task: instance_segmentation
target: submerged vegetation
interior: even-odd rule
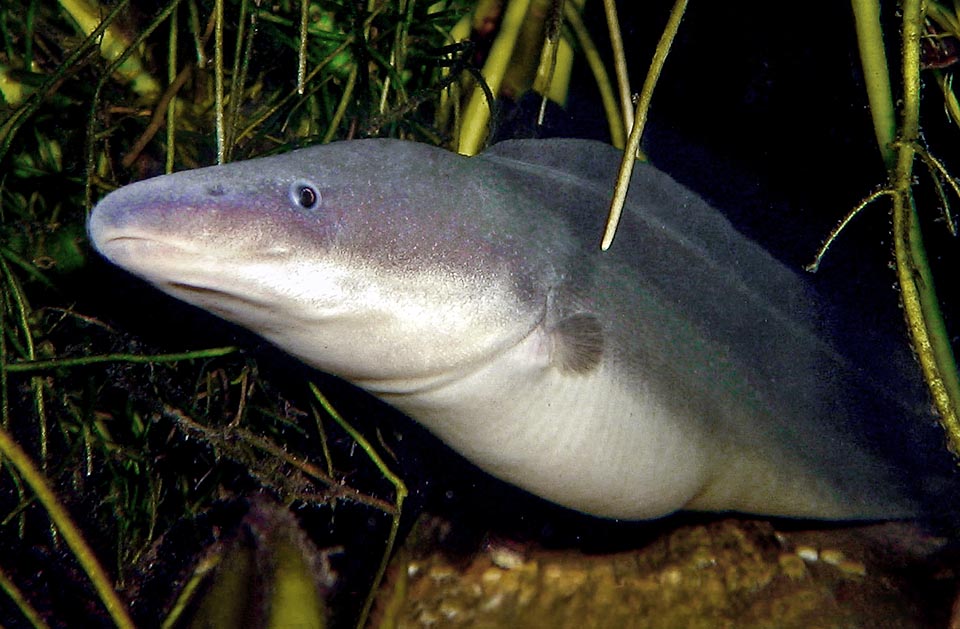
[[[224,622],[239,587],[222,576],[270,564],[276,596],[325,598],[336,583],[340,547],[366,546],[365,554],[351,555],[355,593],[335,593],[332,622],[348,625],[369,612],[366,588],[382,575],[407,489],[393,471],[396,434],[366,426],[367,440],[336,413],[308,374],[261,347],[255,354],[236,349],[259,343],[202,315],[188,313],[95,260],[85,242],[85,213],[106,191],[143,177],[339,139],[388,135],[439,144],[472,155],[500,122],[491,98],[519,97],[533,89],[563,104],[574,53],[587,57],[598,80],[613,143],[623,147],[633,115],[628,85],[615,96],[577,11],[601,11],[599,6],[547,0],[323,1],[177,0],[158,2],[75,0],[29,1],[0,5],[0,419],[0,625],[10,618],[38,627],[70,624],[171,626],[192,616]],[[940,351],[925,366],[942,389],[941,414],[949,419],[959,403],[945,333],[936,323],[924,342]],[[898,133],[897,193],[905,224],[911,215],[909,162],[919,137]],[[264,626],[320,622],[322,604],[306,610],[307,618],[277,618],[263,600],[245,613]],[[889,87],[870,97],[881,128],[896,128]],[[937,32],[960,36],[957,15],[932,2]],[[946,69],[936,76],[955,119],[960,119]],[[921,294],[915,336],[936,300]],[[346,414],[348,420],[383,410],[361,403]],[[287,507],[312,524],[308,540]],[[301,576],[283,583],[281,567]]]

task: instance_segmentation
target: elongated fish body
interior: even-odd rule
[[[684,509],[843,519],[905,517],[918,509],[903,482],[857,427],[921,421],[922,411],[885,393],[839,353],[824,330],[831,322],[805,281],[735,230],[721,214],[651,165],[638,164],[614,247],[602,254],[598,245],[620,153],[603,144],[574,140],[510,141],[469,159],[426,145],[390,140],[361,140],[314,147],[277,156],[163,176],[127,186],[107,196],[92,212],[87,230],[103,256],[172,295],[250,329],[319,370],[342,377],[403,411],[487,472],[567,507],[606,517],[644,520]]]

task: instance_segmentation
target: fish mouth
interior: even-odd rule
[[[221,304],[226,303],[242,305],[254,309],[266,309],[267,305],[266,300],[258,299],[252,299],[247,295],[228,291],[221,288],[216,288],[183,281],[165,281],[160,285],[165,291],[175,295],[187,302],[208,304],[203,306],[214,310],[215,306],[209,304]],[[226,310],[217,306],[216,311]]]
[[[234,288],[228,277],[207,272],[206,268],[218,268],[218,260],[202,255],[193,248],[172,241],[137,235],[124,234],[104,237],[94,244],[98,251],[113,264],[153,284],[162,290],[184,301],[212,311],[226,318],[237,312],[270,310],[270,300],[268,296],[257,297],[255,293]]]
[[[262,336],[269,337],[277,329],[277,304],[266,296],[238,291],[229,291],[219,287],[213,287],[187,281],[163,280],[154,284],[162,291],[183,302],[205,310],[223,319],[255,331]]]
[[[157,259],[168,259],[185,255],[190,255],[190,251],[182,246],[166,241],[153,238],[134,235],[119,235],[96,238],[92,238],[92,245],[109,261],[123,268],[136,271],[149,266]]]

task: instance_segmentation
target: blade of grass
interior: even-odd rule
[[[640,142],[655,87],[670,50],[687,5],[687,0],[676,0],[655,51],[634,113],[634,119],[621,164],[604,234],[601,243],[601,250],[606,251],[612,244],[623,208],[635,160],[640,147]]]
[[[408,490],[402,480],[392,472],[367,439],[342,418],[315,384],[310,383],[310,390],[323,408],[350,436],[371,460],[385,478],[394,486],[396,501],[396,512],[392,514],[391,527],[380,564],[376,573],[357,625],[359,629],[364,627],[375,598],[376,591],[385,573],[398,534],[403,502],[408,494]]]
[[[86,356],[45,360],[25,361],[10,363],[5,365],[6,372],[29,372],[63,368],[68,368],[112,362],[124,362],[142,364],[146,363],[175,362],[185,360],[204,359],[222,356],[238,351],[237,347],[227,346],[226,347],[214,348],[177,353],[153,355],[143,355],[124,353],[107,354],[95,356]]]
[[[23,449],[17,444],[6,430],[0,428],[0,453],[10,462],[37,497],[93,585],[101,600],[117,627],[121,629],[131,629],[135,626],[125,606],[114,589],[111,581],[78,528],[43,476]]]
[[[879,17],[879,4],[874,0],[851,0],[870,107],[879,148],[888,171],[893,203],[893,221],[896,268],[904,313],[911,341],[946,434],[948,449],[960,457],[960,378],[937,297],[933,278],[924,247],[912,190],[913,169],[919,138],[920,94],[920,39],[924,13],[921,0],[907,0],[902,5],[903,23],[902,31],[903,105],[900,126],[897,130],[885,51]]]
[[[928,263],[911,188],[913,179],[912,167],[915,159],[915,144],[919,139],[920,85],[920,37],[923,20],[922,0],[904,0],[903,5],[902,51],[903,71],[903,110],[900,135],[903,141],[898,143],[892,181],[895,193],[893,219],[896,266],[908,328],[926,380],[947,435],[948,446],[954,454],[960,456],[960,382],[947,331],[940,311],[932,274]]]
[[[0,589],[13,601],[15,605],[30,625],[36,629],[45,629],[49,626],[36,611],[13,581],[10,580],[4,571],[0,568]]]

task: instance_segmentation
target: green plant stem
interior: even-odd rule
[[[892,144],[896,134],[896,120],[889,73],[880,21],[880,3],[876,0],[851,0],[859,51],[875,134],[885,165],[889,170],[894,164],[894,152]]]
[[[900,132],[902,141],[897,143],[895,166],[892,175],[894,194],[893,227],[897,271],[908,329],[924,375],[945,430],[949,449],[956,455],[960,454],[960,381],[945,325],[940,311],[933,280],[924,248],[916,209],[911,189],[915,156],[915,144],[919,138],[920,76],[920,31],[923,21],[922,0],[905,0],[902,5],[903,17],[902,37],[903,73],[903,114]]]
[[[170,97],[166,104],[166,142],[165,173],[172,173],[175,163],[176,141],[176,98]],[[168,86],[172,85],[177,82],[178,73],[176,69],[177,64],[178,18],[176,7],[171,14],[170,21],[170,28],[168,36],[167,79]]]
[[[125,606],[114,589],[111,581],[77,527],[44,478],[28,456],[12,438],[8,432],[0,427],[0,454],[7,458],[35,494],[81,566],[90,579],[100,598],[117,627],[121,629],[131,629],[135,626]]]
[[[225,164],[226,150],[224,99],[224,81],[223,22],[224,0],[214,0],[214,99],[215,123],[217,150],[217,164]]]
[[[115,5],[97,27],[60,64],[56,71],[52,73],[42,86],[36,89],[22,106],[14,109],[10,115],[0,121],[0,161],[4,158],[21,126],[32,117],[49,96],[63,83],[66,76],[94,46],[97,46],[106,30],[113,21],[126,7],[129,0],[122,0]],[[114,64],[119,67],[119,63]]]
[[[15,309],[14,313],[23,338],[23,350],[27,358],[31,360],[35,358],[34,334],[30,323],[30,307],[25,294],[18,279],[14,276],[6,262],[0,257],[0,269],[3,273],[8,294],[11,300],[11,306]],[[48,425],[44,394],[44,385],[43,380],[34,376],[31,380],[34,405],[36,412],[36,425],[38,434],[41,468],[46,471],[48,462]]]
[[[307,57],[309,13],[310,0],[301,0],[299,41],[298,48],[297,79],[296,93],[301,96],[305,93]]]
[[[131,45],[118,56],[103,73],[93,93],[87,127],[86,168],[84,195],[84,207],[88,209],[92,207],[93,201],[93,181],[96,170],[95,147],[99,136],[96,132],[101,92],[114,71],[121,66],[130,55],[134,54],[155,29],[172,14],[181,0],[170,0],[168,4],[146,28],[132,41]],[[123,0],[118,5],[117,9],[126,5],[129,0]],[[105,24],[101,24],[93,33],[100,32],[102,28],[106,28]],[[107,17],[115,16],[116,10]]]
[[[506,4],[499,32],[491,48],[482,73],[490,92],[495,96],[499,92],[502,81],[515,47],[523,21],[529,7],[530,0],[511,0]],[[478,85],[471,96],[461,122],[457,152],[464,155],[475,155],[480,151],[487,136],[489,122],[493,103],[488,102],[486,92]]]
[[[2,569],[0,569],[0,588],[13,602],[27,621],[36,629],[45,629],[49,626],[36,611],[13,581],[9,579]]]
[[[624,132],[628,133],[634,127],[634,113],[627,65],[617,13],[615,0],[604,0],[604,9],[606,17],[614,61],[614,65],[620,103],[620,108],[624,125]]]
[[[687,5],[687,0],[676,0],[655,51],[637,104],[633,122],[621,164],[604,234],[601,243],[601,250],[606,251],[612,244],[625,201],[634,164],[639,148],[653,93],[679,27]]]
[[[178,353],[153,355],[143,355],[123,353],[46,360],[26,361],[11,363],[4,365],[6,373],[19,372],[30,372],[61,368],[69,368],[111,362],[146,363],[163,363],[176,362],[184,360],[204,359],[222,356],[238,351],[236,347],[228,346],[224,347]]]
[[[382,474],[395,488],[396,504],[396,512],[392,515],[391,528],[382,558],[357,625],[360,629],[364,627],[375,597],[376,590],[383,578],[398,534],[403,502],[408,494],[408,490],[402,480],[393,473],[366,438],[343,419],[317,387],[310,382],[311,391],[324,410],[338,423],[363,450]]]
[[[623,117],[617,103],[617,98],[611,85],[603,60],[577,10],[569,3],[564,3],[564,18],[576,36],[585,59],[593,75],[599,91],[611,136],[611,143],[617,148],[623,149],[625,145],[626,134],[630,127],[625,125]],[[629,107],[631,122],[633,118],[633,109]]]

